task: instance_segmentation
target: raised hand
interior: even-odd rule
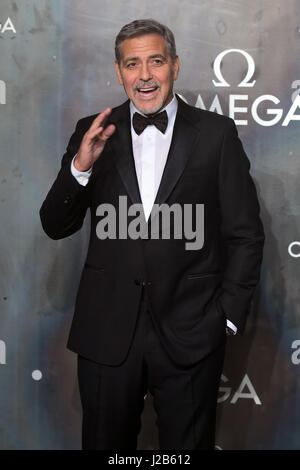
[[[106,127],[104,127],[106,119],[111,112],[111,108],[107,108],[95,118],[91,126],[85,134],[83,138],[79,149],[73,164],[78,171],[87,171],[100,156],[109,137],[114,133],[115,129],[115,125],[111,124]]]

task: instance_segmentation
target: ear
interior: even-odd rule
[[[179,66],[179,58],[180,57],[176,56],[173,66],[173,71],[174,69],[173,75],[173,79],[176,80],[177,80],[178,75],[180,67]]]
[[[123,86],[123,81],[119,65],[117,61],[115,61],[115,65],[116,73],[118,78],[119,84]]]

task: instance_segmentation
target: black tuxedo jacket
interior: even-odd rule
[[[64,155],[60,171],[40,210],[42,226],[50,238],[59,239],[69,236],[81,228],[88,208],[91,212],[91,231],[88,251],[77,295],[74,315],[67,347],[71,350],[99,363],[117,366],[124,360],[134,333],[142,286],[147,289],[150,309],[157,331],[167,351],[176,363],[183,366],[192,365],[216,348],[224,338],[227,317],[237,326],[239,333],[243,332],[254,289],[259,279],[264,240],[264,231],[259,215],[259,207],[255,186],[249,173],[250,163],[245,154],[232,119],[187,105],[178,97],[178,109],[169,154],[155,202],[157,204],[204,204],[204,246],[199,250],[185,250],[186,239],[98,239],[95,228],[100,219],[96,214],[97,207],[103,203],[112,204],[118,213],[119,196],[127,196],[128,204],[141,203],[131,144],[129,100],[112,110],[109,121],[116,125],[116,131],[108,141],[100,158],[95,163],[87,186],[80,185],[70,172],[71,160],[77,152],[84,134],[88,129],[96,115],[79,120]]]

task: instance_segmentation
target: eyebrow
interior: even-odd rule
[[[161,58],[161,59],[166,61],[167,59],[163,54],[159,54],[159,53],[157,54],[153,54],[148,57],[150,59],[157,58]],[[136,57],[129,57],[124,60],[125,65],[126,64],[130,61],[135,61],[139,60],[139,57],[135,56]]]

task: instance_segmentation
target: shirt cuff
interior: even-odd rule
[[[76,169],[74,165],[74,160],[77,154],[73,157],[71,164],[71,172],[74,177],[75,177],[79,184],[86,186],[89,180],[90,176],[92,172],[92,167],[88,170],[84,172],[81,172]]]
[[[237,332],[237,327],[231,322],[227,319],[226,322],[227,320],[227,327],[231,329],[234,333],[235,335]]]

